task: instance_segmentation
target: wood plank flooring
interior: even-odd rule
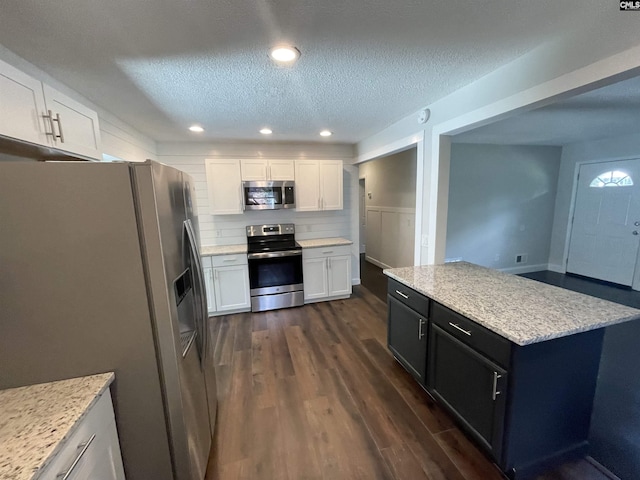
[[[429,397],[393,358],[386,348],[386,304],[362,287],[356,287],[351,299],[313,304],[302,307],[261,313],[224,316],[211,319],[219,399],[217,427],[206,480],[264,479],[283,480],[325,479],[436,480],[497,480],[503,478],[497,469],[456,426],[452,418]],[[603,480],[608,479],[587,461],[562,466],[538,480]]]

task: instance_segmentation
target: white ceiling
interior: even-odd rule
[[[516,145],[538,145],[561,146],[587,140],[595,140],[632,134],[638,134],[640,130],[640,77],[635,77],[560,101],[551,105],[515,115],[497,122],[454,136],[451,140],[456,143],[470,143]]]
[[[0,43],[102,107],[156,140],[264,139],[256,131],[266,125],[274,130],[273,140],[319,141],[318,132],[325,127],[336,133],[327,141],[355,143],[538,46],[586,28],[605,42],[639,41],[638,14],[618,11],[617,3],[609,0],[323,0],[55,0],[2,0],[0,15]],[[294,44],[303,53],[297,65],[289,68],[275,67],[266,56],[269,46],[283,42]],[[201,123],[207,131],[199,137],[185,130],[192,123]]]

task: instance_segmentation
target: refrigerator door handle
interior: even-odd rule
[[[197,279],[194,285],[200,298],[200,303],[199,324],[197,329],[201,337],[202,351],[200,357],[202,367],[207,356],[208,340],[206,325],[208,316],[207,317],[206,295],[204,290],[203,277],[203,269],[200,257],[198,253],[196,239],[191,219],[184,220],[184,225],[195,270],[195,275]]]

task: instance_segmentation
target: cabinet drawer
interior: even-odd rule
[[[80,458],[78,465],[95,454],[95,450],[104,444],[102,437],[108,432],[109,423],[113,421],[113,409],[111,401],[110,391],[107,389],[89,410],[69,438],[63,441],[58,453],[51,462],[42,472],[41,478],[45,480],[56,479],[60,474],[69,470],[76,459]],[[82,447],[90,442],[87,448]]]
[[[351,245],[340,245],[336,246],[323,247],[311,248],[303,248],[303,257],[308,259],[324,257],[335,256],[342,256],[351,254]]]
[[[511,342],[504,338],[467,318],[433,301],[431,313],[431,321],[439,326],[445,331],[503,366],[509,366],[511,347]]]
[[[412,289],[390,278],[388,279],[388,294],[411,308],[425,317],[429,317],[429,298],[426,297]]]
[[[211,257],[213,267],[220,267],[238,265],[243,265],[248,264],[247,254],[234,254],[232,255],[220,255]]]

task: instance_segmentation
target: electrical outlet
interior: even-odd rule
[[[524,253],[526,254],[519,254],[515,256],[515,263],[518,264],[526,264],[528,260],[528,254]]]

